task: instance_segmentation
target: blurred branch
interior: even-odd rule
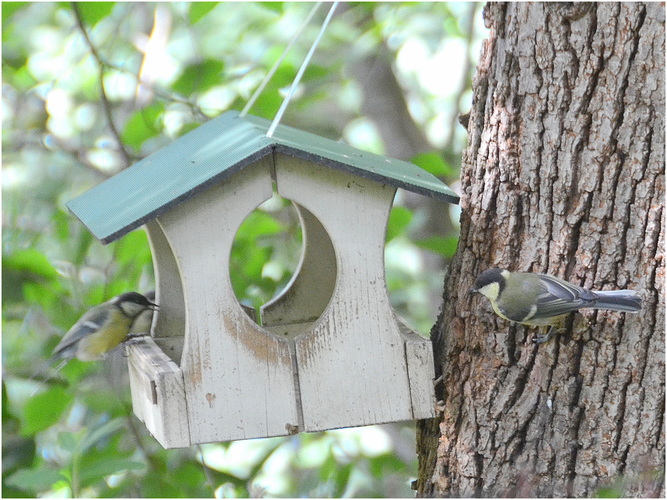
[[[87,43],[92,54],[98,65],[99,75],[100,97],[107,119],[110,128],[112,133],[116,139],[117,143],[125,162],[125,167],[127,167],[132,163],[132,159],[125,149],[123,142],[113,120],[111,106],[106,94],[104,86],[104,64],[94,45],[89,37],[83,22],[80,11],[76,2],[71,2],[71,4],[79,29]]]
[[[100,176],[101,180],[105,180],[114,174],[116,172],[109,172],[104,170],[93,163],[86,157],[86,152],[84,148],[74,147],[66,142],[55,136],[51,136],[51,139],[54,143],[52,147],[55,150],[57,145],[58,151],[68,153],[74,157],[78,163],[80,165]],[[139,158],[135,158],[137,161]]]
[[[471,74],[473,67],[470,51],[475,38],[475,25],[474,20],[478,10],[478,3],[474,2],[469,4],[467,14],[463,22],[464,28],[466,35],[465,41],[466,45],[466,54],[465,63],[456,93],[455,101],[456,105],[450,117],[449,132],[444,147],[445,154],[451,152],[454,146],[454,142],[456,135],[456,127],[459,126],[459,118],[461,102],[463,95],[471,89]],[[459,152],[456,153],[460,156]]]
[[[166,101],[185,105],[191,109],[198,119],[205,121],[209,120],[209,118],[196,103],[191,100],[182,97],[178,94],[168,91],[150,82],[143,81],[133,72],[124,67],[119,66],[109,61],[102,63],[108,68],[118,72],[133,76],[141,86],[148,90],[154,95]],[[229,77],[228,82],[234,81]],[[220,109],[221,113],[226,110]]]
[[[142,454],[147,463],[150,470],[157,474],[161,467],[155,456],[145,447],[141,437],[141,433],[137,428],[135,419],[133,416],[133,410],[130,404],[124,402],[120,402],[126,411],[124,417],[127,422],[127,427],[134,442],[137,448]]]
[[[426,152],[432,149],[422,131],[414,121],[408,109],[404,91],[398,81],[391,65],[392,54],[383,41],[379,47],[378,51],[371,56],[365,57],[350,64],[351,74],[359,83],[363,90],[364,97],[361,106],[361,112],[374,122],[379,131],[386,149],[386,154],[390,157],[407,160],[419,153]]]
[[[214,480],[211,474],[210,469],[206,462],[204,457],[202,445],[196,444],[196,449],[199,454],[201,462],[202,469],[204,474],[206,478],[207,485],[211,488],[211,493],[212,497],[215,497],[215,489]]]

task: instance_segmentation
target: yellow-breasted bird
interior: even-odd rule
[[[158,305],[150,301],[144,296],[135,292],[128,292],[115,297],[108,301],[94,307],[87,311],[71,328],[56,347],[53,353],[53,358],[68,360],[74,358],[84,361],[93,361],[103,359],[105,355],[116,347],[126,339],[130,333],[134,321],[145,311],[152,311],[158,308]]]
[[[531,326],[551,326],[547,335],[538,335],[536,341],[540,343],[545,342],[551,338],[556,328],[560,327],[567,314],[584,308],[601,309],[633,313],[641,310],[641,299],[635,290],[592,291],[546,274],[522,273],[512,273],[504,269],[492,268],[481,273],[469,293],[479,293],[487,297],[497,315],[509,321]]]

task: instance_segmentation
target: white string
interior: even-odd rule
[[[309,63],[311,58],[321,39],[328,25],[339,2],[337,1],[333,3],[318,35],[310,49],[295,78],[290,89],[267,132],[267,137],[272,137],[275,130],[281,119],[283,114],[297,87],[303,74]]]
[[[241,112],[239,116],[242,117],[246,115],[262,92],[294,44],[298,39],[305,28],[309,23],[315,13],[322,3],[317,1],[299,28],[290,42],[281,55],[259,85]]]

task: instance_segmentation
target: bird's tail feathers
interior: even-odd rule
[[[612,291],[596,291],[595,294],[599,297],[594,307],[597,309],[604,309],[627,312],[636,312],[642,309],[642,302],[640,297],[635,290],[616,290]]]

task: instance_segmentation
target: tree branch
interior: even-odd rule
[[[449,132],[443,148],[444,154],[448,155],[452,152],[456,135],[456,129],[459,124],[459,116],[462,97],[467,91],[471,89],[471,72],[474,70],[471,59],[470,54],[471,47],[475,39],[475,25],[474,21],[478,11],[478,3],[469,3],[468,10],[463,22],[464,29],[466,30],[466,56],[464,68],[462,72],[455,98],[456,108],[450,117]]]
[[[125,162],[125,168],[131,164],[132,160],[125,148],[119,132],[116,127],[113,120],[111,106],[106,94],[104,86],[104,64],[99,54],[87,33],[77,2],[71,2],[72,7],[76,20],[78,26],[93,56],[97,63],[99,74],[100,97],[107,120],[112,133],[116,139],[117,143]]]

